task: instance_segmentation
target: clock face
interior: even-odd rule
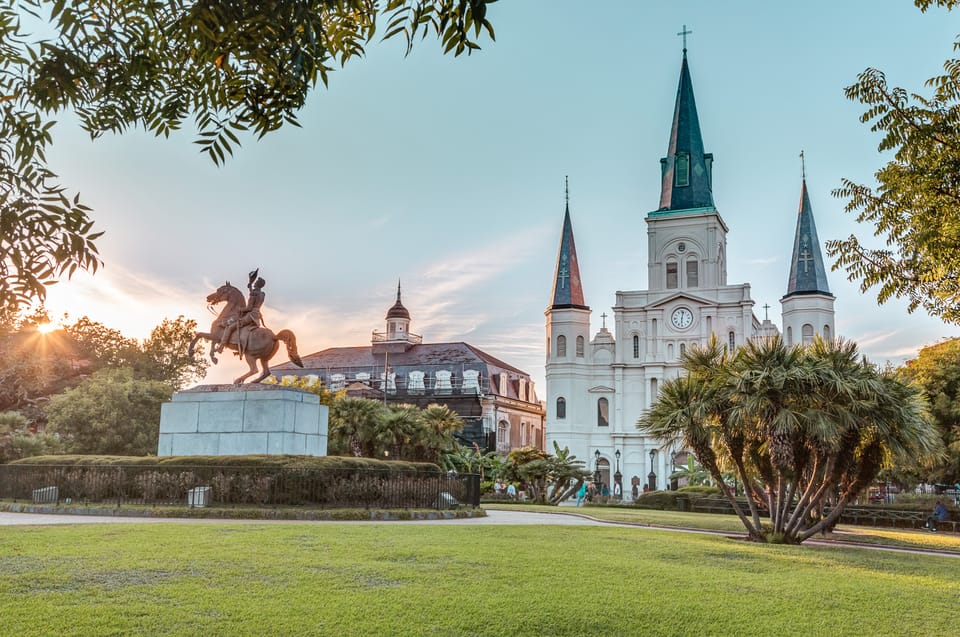
[[[686,329],[693,323],[693,315],[691,311],[683,306],[673,311],[671,318],[671,322],[673,326],[679,329]]]

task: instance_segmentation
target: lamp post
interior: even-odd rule
[[[679,452],[673,451],[671,453],[671,470],[670,489],[675,491],[678,487],[678,479],[672,476],[676,473],[676,458]]]
[[[618,499],[622,497],[622,473],[621,475],[619,464],[621,456],[621,452],[618,448],[614,453],[616,460],[616,470],[614,474],[614,494]]]
[[[595,486],[598,490],[601,485],[601,475],[599,461],[600,463],[601,453],[598,449],[595,452],[595,465],[594,480]]]
[[[655,491],[657,487],[656,488],[656,483],[657,477],[654,471],[654,463],[657,453],[656,449],[651,449],[649,454],[651,463],[651,469],[648,475],[648,487],[650,491]]]

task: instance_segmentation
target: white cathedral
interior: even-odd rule
[[[619,488],[628,500],[646,485],[653,489],[668,487],[676,449],[662,449],[662,442],[639,432],[635,424],[656,398],[659,384],[680,374],[680,356],[693,344],[706,344],[713,334],[732,349],[752,338],[779,334],[777,327],[754,316],[749,283],[727,284],[726,224],[714,204],[712,192],[712,155],[704,150],[685,47],[666,158],[661,159],[662,183],[659,208],[647,214],[648,246],[648,289],[616,292],[611,333],[605,325],[590,339],[591,309],[586,305],[580,277],[568,198],[554,277],[551,303],[546,312],[547,450],[554,440],[586,463],[615,494]],[[834,310],[804,177],[786,294],[781,299],[785,343],[810,343],[816,335],[834,338]]]

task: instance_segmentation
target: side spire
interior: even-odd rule
[[[556,264],[551,304],[549,309],[575,308],[582,309],[589,309],[585,304],[583,294],[569,208],[569,186],[568,181],[565,177],[565,193],[566,205],[560,245]]]
[[[684,45],[680,76],[667,154],[661,161],[662,173],[662,184],[659,211],[670,211],[700,209],[715,209],[712,193],[712,154],[705,153],[687,58],[686,35],[691,33],[685,27],[678,35],[684,36]]]
[[[804,163],[800,203],[789,277],[786,298],[797,295],[818,294],[833,296],[830,292],[823,259],[806,184]],[[803,152],[800,157],[803,161]]]

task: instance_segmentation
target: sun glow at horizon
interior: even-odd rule
[[[48,334],[61,328],[60,326],[54,323],[44,323],[37,326],[37,331],[41,334]]]

